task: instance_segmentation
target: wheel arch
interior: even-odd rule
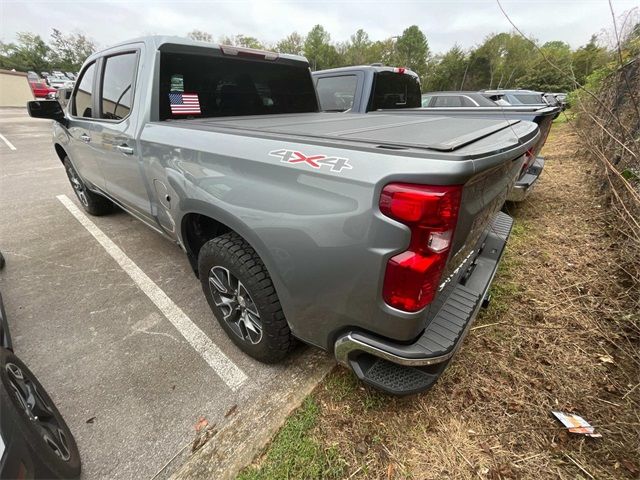
[[[61,144],[57,143],[54,143],[54,148],[57,155],[61,162],[63,162],[66,157],[68,156],[64,148]]]

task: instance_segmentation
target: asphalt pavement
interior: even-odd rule
[[[51,143],[51,121],[30,119],[24,109],[0,108],[0,248],[8,264],[0,276],[0,285],[16,353],[33,370],[53,398],[78,442],[83,466],[83,479],[97,479],[163,478],[178,470],[188,459],[198,419],[203,416],[216,431],[247,431],[243,445],[226,445],[224,454],[231,457],[236,467],[255,453],[283,420],[283,413],[291,409],[335,363],[329,355],[312,348],[301,348],[283,364],[272,366],[260,364],[238,350],[218,325],[182,250],[123,211],[99,218],[83,214]],[[216,466],[208,469],[211,475],[225,465],[217,460]],[[201,454],[200,464],[209,462]]]

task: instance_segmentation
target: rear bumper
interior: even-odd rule
[[[483,303],[496,272],[514,221],[507,215],[501,212],[496,215],[488,232],[481,243],[478,255],[470,262],[463,280],[445,287],[447,294],[439,296],[439,310],[418,340],[410,344],[403,344],[362,331],[350,331],[338,338],[334,349],[337,361],[352,369],[362,381],[393,394],[404,395],[426,390],[434,384],[462,342]]]
[[[516,183],[506,200],[516,202],[524,201],[532,190],[534,186],[541,174],[544,167],[544,159],[541,157],[537,157],[533,163],[529,167],[525,173]]]

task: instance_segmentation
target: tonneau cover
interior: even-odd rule
[[[322,113],[307,113],[305,114],[270,115],[243,117],[227,117],[175,120],[170,121],[172,125],[198,129],[262,133],[359,142],[364,142],[376,145],[425,149],[437,152],[453,152],[496,133],[503,132],[492,147],[490,142],[483,146],[484,154],[494,153],[495,149],[502,149],[515,146],[527,140],[536,134],[536,129],[525,127],[526,123],[516,119],[454,118],[442,116],[374,115]],[[520,124],[525,128],[519,128],[517,134],[514,128]],[[476,151],[474,156],[480,153]]]

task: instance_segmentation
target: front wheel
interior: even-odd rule
[[[205,296],[219,323],[235,344],[248,355],[264,363],[272,363],[282,360],[294,346],[295,342],[284,315],[273,284],[265,266],[255,250],[241,237],[232,231],[207,242],[200,250],[198,261],[199,275]]]
[[[114,204],[109,200],[101,195],[90,191],[78,174],[69,158],[65,157],[63,164],[72,187],[84,210],[88,213],[95,216],[99,216],[111,213],[114,209]]]

